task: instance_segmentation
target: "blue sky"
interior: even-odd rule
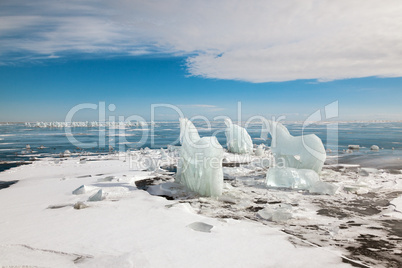
[[[397,1],[382,6],[373,1],[359,1],[355,3],[326,1],[319,3],[315,1],[255,1],[239,2],[236,7],[230,2],[196,1],[189,3],[185,1],[117,1],[112,4],[106,1],[54,1],[40,0],[34,4],[21,1],[1,1],[0,6],[0,121],[62,121],[70,109],[80,103],[96,103],[116,104],[116,110],[108,115],[140,115],[149,121],[152,104],[163,103],[178,106],[186,116],[203,115],[209,118],[220,115],[236,118],[238,101],[242,103],[242,115],[245,120],[253,115],[274,116],[284,115],[290,120],[302,120],[315,111],[334,101],[339,101],[339,120],[402,120],[402,65],[402,54],[399,47],[402,38],[401,3]],[[159,120],[174,120],[178,115],[171,109],[160,109],[155,112]],[[96,111],[85,110],[76,114],[75,120],[97,120]]]

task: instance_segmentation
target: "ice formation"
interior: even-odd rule
[[[180,157],[176,179],[180,183],[184,185],[193,191],[205,196],[219,196],[222,194],[223,184],[223,172],[222,167],[223,149],[215,137],[206,137],[200,138],[197,130],[193,124],[186,118],[180,118],[180,141],[182,145],[180,152]]]
[[[272,167],[267,174],[266,181],[267,186],[273,187],[288,188],[304,190],[308,190],[313,193],[328,194],[332,195],[337,191],[337,187],[329,183],[324,182],[320,180],[319,176],[314,170],[308,169],[282,168],[276,167]]]
[[[379,150],[379,146],[375,145],[372,145],[370,149],[373,151],[378,151]]]
[[[250,136],[245,129],[237,125],[232,123],[232,122],[229,118],[225,118],[225,123],[227,127],[225,131],[225,133],[227,141],[227,147],[230,152],[242,154],[248,153],[252,153],[253,151],[253,145],[252,140]]]
[[[196,231],[210,233],[212,228],[215,226],[201,222],[194,222],[186,226]]]
[[[278,122],[266,120],[266,131],[270,132],[272,137],[271,146],[271,151],[274,155],[276,164],[286,168],[309,169],[313,170],[319,174],[320,174],[326,157],[326,151],[320,138],[314,134],[311,134],[299,136],[292,136],[284,125]]]
[[[261,143],[257,148],[255,152],[255,155],[260,157],[264,155],[265,154],[263,145]]]
[[[289,205],[282,205],[275,208],[267,207],[257,212],[257,215],[263,219],[275,222],[285,222],[290,219],[292,218],[292,207]]]
[[[149,186],[146,190],[149,194],[153,195],[158,196],[170,197],[175,198],[175,196],[182,196],[186,194],[186,190],[184,186],[180,184],[171,182],[166,182],[160,184]]]
[[[311,187],[308,190],[310,191],[308,192],[322,194],[332,195],[336,193],[339,187],[331,183],[320,181],[313,183]]]
[[[87,186],[83,185],[82,185],[76,189],[71,193],[75,195],[85,194],[88,190]]]
[[[99,190],[94,194],[89,197],[88,200],[89,201],[93,202],[98,201],[102,201],[103,197],[103,192],[101,188],[100,190]]]
[[[266,185],[273,187],[283,187],[287,188],[308,190],[311,192],[326,194],[332,194],[336,192],[336,187],[328,183],[320,181],[319,174],[326,158],[326,152],[324,147],[320,138],[313,134],[305,135],[294,137],[290,134],[286,127],[277,122],[270,121],[266,121],[267,130],[271,133],[272,139],[271,146],[271,150],[274,155],[275,160],[274,167],[269,168],[266,178]]]
[[[64,153],[61,154],[61,157],[67,157],[71,156],[71,152],[69,150],[65,150]]]
[[[319,176],[314,170],[306,169],[285,168],[273,167],[269,170],[266,178],[266,182],[267,186],[278,187],[290,188],[297,189],[308,189],[316,182],[320,181]]]
[[[144,165],[147,169],[149,171],[158,171],[160,169],[160,165],[161,161],[160,159],[148,157],[144,159]]]

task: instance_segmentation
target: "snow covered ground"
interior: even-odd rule
[[[0,181],[19,181],[15,184],[0,190],[0,266],[27,267],[344,267],[349,267],[353,264],[398,267],[402,262],[402,210],[401,206],[402,176],[400,172],[393,170],[393,174],[380,170],[341,165],[325,166],[321,178],[338,186],[336,195],[314,195],[304,191],[293,191],[285,189],[267,189],[263,184],[267,170],[260,157],[250,156],[240,158],[236,155],[226,153],[224,164],[225,185],[223,195],[218,198],[199,197],[174,182],[173,173],[169,171],[178,159],[174,151],[162,153],[158,150],[144,150],[135,152],[95,156],[57,158],[47,158],[0,173]],[[165,170],[151,165],[150,171],[144,170],[144,159],[151,159]],[[87,201],[101,189],[102,201]],[[85,193],[76,195],[71,192],[85,184]]]

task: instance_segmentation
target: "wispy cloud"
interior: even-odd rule
[[[102,1],[86,0],[57,1],[45,0],[30,1],[4,0],[0,4],[0,62],[12,62],[22,55],[34,57],[44,56],[65,56],[77,53],[85,53],[97,55],[114,54],[135,56],[156,53],[188,56],[187,65],[189,74],[208,78],[229,79],[255,82],[284,81],[300,79],[316,79],[320,81],[371,76],[390,77],[402,77],[402,30],[402,2],[398,0],[382,2],[375,0],[336,1],[328,0],[240,1],[234,2],[230,0],[215,1],[157,0],[153,1],[131,0]]]

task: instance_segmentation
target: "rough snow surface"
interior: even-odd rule
[[[365,169],[367,174],[361,177],[359,168],[339,165],[324,167],[321,178],[338,186],[340,190],[334,195],[315,195],[303,190],[266,189],[264,182],[267,169],[264,165],[255,165],[258,158],[249,156],[243,159],[250,162],[225,166],[225,182],[221,198],[203,197],[182,187],[175,187],[173,174],[167,170],[147,171],[139,163],[143,157],[161,160],[161,168],[167,164],[159,150],[143,150],[124,154],[113,154],[102,156],[88,156],[86,163],[80,164],[79,159],[69,157],[59,161],[49,158],[44,159],[0,173],[0,181],[19,180],[16,184],[0,190],[0,266],[57,267],[350,267],[349,261],[374,266],[391,266],[400,262],[401,246],[399,199],[402,193],[402,180],[400,174],[390,174],[382,170],[374,171]],[[99,190],[103,193],[101,201],[87,202],[88,198]],[[71,193],[83,184],[93,190],[77,195]],[[177,160],[176,152],[172,148],[167,154]],[[225,153],[225,159],[235,159],[234,155]],[[159,196],[169,194],[171,200]]]

